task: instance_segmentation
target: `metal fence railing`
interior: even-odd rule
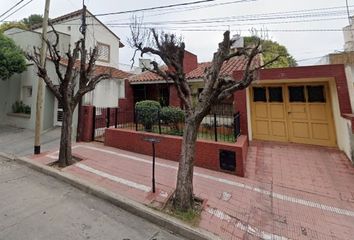
[[[93,123],[92,140],[103,141],[105,129],[109,127],[130,129],[137,131],[144,131],[162,134],[181,136],[183,135],[184,123],[183,121],[167,122],[161,118],[159,111],[153,114],[148,124],[140,119],[136,111],[124,111],[118,108],[104,108],[94,107],[93,112]],[[228,112],[222,114],[212,113],[204,117],[198,130],[198,139],[205,139],[214,141],[233,142],[237,141],[237,138],[241,135],[240,122],[240,113],[238,112],[235,114]]]

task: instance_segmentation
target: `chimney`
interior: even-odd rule
[[[190,52],[185,50],[184,57],[183,65],[184,69],[184,73],[188,73],[197,68],[198,66],[198,60],[196,55]]]

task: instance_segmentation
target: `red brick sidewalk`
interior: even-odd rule
[[[199,226],[218,235],[223,239],[354,239],[354,169],[342,153],[337,150],[303,145],[256,142],[252,142],[249,151],[246,168],[246,179],[227,174],[195,167],[194,188],[196,195],[207,200],[207,205],[203,212]],[[63,170],[147,205],[161,208],[175,187],[177,163],[157,158],[156,174],[157,192],[154,196],[151,192],[151,157],[104,146],[97,143],[83,144],[79,143],[73,149],[74,154],[81,156],[84,160]],[[34,158],[38,162],[47,163],[56,158],[57,152],[53,152]]]

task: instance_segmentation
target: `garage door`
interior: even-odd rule
[[[286,141],[300,143],[312,144],[326,146],[336,146],[335,134],[328,88],[327,84],[317,84],[295,84],[269,85],[252,87],[251,96],[251,111],[253,138],[263,140]]]

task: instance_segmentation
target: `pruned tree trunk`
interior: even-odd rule
[[[88,61],[86,63],[86,56],[87,52],[85,46],[84,38],[77,41],[73,50],[71,50],[70,45],[68,51],[64,56],[60,55],[60,51],[58,50],[59,36],[53,27],[53,31],[56,37],[54,44],[47,40],[47,45],[50,59],[54,64],[57,80],[60,83],[53,82],[45,66],[41,65],[39,50],[35,46],[33,54],[29,53],[26,55],[27,59],[34,62],[38,69],[37,75],[43,79],[49,89],[63,106],[63,118],[62,123],[59,156],[59,167],[65,167],[71,164],[72,160],[72,151],[71,147],[72,143],[72,121],[74,109],[85,94],[95,89],[95,87],[101,80],[110,78],[110,74],[107,73],[95,74],[95,63],[97,59],[97,51],[96,47],[90,52]],[[79,68],[75,67],[75,63],[79,56],[79,52],[82,56]],[[63,65],[62,58],[65,57],[66,69]],[[79,82],[79,89],[75,89],[77,82]],[[79,80],[77,78],[80,73]]]
[[[186,119],[183,136],[181,154],[179,164],[177,179],[177,183],[175,195],[173,203],[174,207],[179,210],[183,211],[187,211],[193,208],[194,201],[193,196],[193,169],[195,158],[195,152],[196,142],[198,130],[200,124],[196,120],[193,116]]]
[[[59,154],[59,158],[58,162],[60,167],[65,167],[69,165],[72,161],[72,151],[71,147],[72,129],[72,118],[73,112],[69,109],[65,109],[63,112],[63,118],[61,130],[60,149]]]
[[[177,90],[177,93],[182,102],[187,116],[183,136],[181,154],[179,164],[176,190],[173,204],[175,208],[185,212],[193,208],[193,170],[195,159],[195,151],[198,129],[203,118],[209,113],[212,106],[219,103],[230,96],[236,91],[247,88],[257,76],[257,71],[277,60],[278,57],[262,65],[259,56],[262,52],[259,39],[253,48],[241,48],[234,52],[231,52],[231,47],[236,40],[230,39],[230,31],[225,31],[223,41],[219,43],[219,48],[214,54],[211,64],[205,68],[203,77],[204,85],[202,92],[198,95],[198,101],[193,102],[193,95],[191,87],[186,78],[186,72],[184,68],[185,43],[175,35],[162,32],[158,33],[155,29],[147,30],[151,32],[142,32],[139,24],[136,20],[131,27],[132,36],[131,43],[132,47],[141,52],[141,57],[145,54],[152,54],[160,57],[167,66],[165,69],[160,68],[156,61],[151,61],[152,69],[148,68],[146,70],[156,74],[167,81],[172,81]],[[244,72],[240,79],[230,79],[220,74],[223,64],[235,56],[240,58],[239,63]]]

